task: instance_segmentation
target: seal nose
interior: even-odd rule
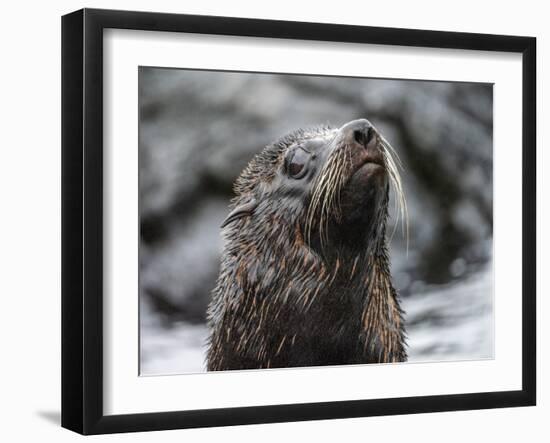
[[[340,136],[346,145],[351,148],[357,162],[361,164],[366,163],[375,163],[384,166],[385,163],[382,149],[379,142],[379,134],[372,124],[367,119],[361,119],[352,121],[344,125],[340,129]]]
[[[356,142],[365,147],[368,145],[368,144],[372,139],[374,135],[374,132],[372,127],[368,127],[364,128],[361,128],[353,131],[353,136]]]
[[[354,142],[366,149],[371,141],[374,139],[375,133],[375,129],[369,121],[365,119],[358,119],[350,122],[344,125],[340,130],[344,138],[350,143]]]

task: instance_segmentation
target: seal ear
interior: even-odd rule
[[[230,213],[226,218],[221,225],[221,228],[224,228],[231,223],[236,220],[242,218],[240,217],[248,216],[252,213],[257,206],[257,202],[254,197],[252,200],[246,203],[242,204],[238,206],[232,211]]]

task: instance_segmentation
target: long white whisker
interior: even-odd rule
[[[381,137],[384,156],[387,166],[389,178],[395,193],[395,202],[398,207],[398,211],[396,213],[396,220],[390,239],[392,239],[400,217],[401,218],[402,232],[406,239],[406,244],[407,252],[408,254],[409,236],[408,211],[400,174],[399,175],[398,166],[403,171],[403,167],[400,158],[395,150],[385,138]],[[397,167],[396,164],[395,159],[397,159]]]

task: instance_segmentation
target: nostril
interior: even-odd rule
[[[367,127],[369,128],[354,131],[354,138],[356,142],[366,147],[368,143],[372,140],[373,136],[373,132],[372,127]]]
[[[361,130],[355,130],[354,133],[354,138],[357,143],[361,145],[365,145],[366,143],[366,138],[364,132]]]
[[[373,138],[374,134],[374,131],[372,127],[369,127],[366,131],[366,142],[367,144],[370,143]]]

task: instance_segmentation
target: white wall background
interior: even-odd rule
[[[542,176],[544,170],[550,172],[549,155],[542,156],[544,125],[550,118],[548,90],[543,89],[542,78],[550,76],[550,31],[544,2],[527,0],[520,2],[483,2],[466,0],[450,3],[431,1],[356,2],[345,0],[324,3],[289,0],[270,2],[207,0],[182,2],[130,0],[90,1],[5,2],[2,9],[0,89],[0,208],[0,295],[2,302],[0,312],[0,436],[3,441],[72,441],[84,438],[59,427],[60,395],[60,15],[85,6],[93,7],[296,20],[536,36],[538,40],[538,70],[539,226],[550,226],[549,184]],[[332,441],[344,438],[375,441],[445,442],[484,441],[544,441],[550,433],[546,424],[550,411],[550,385],[545,377],[549,370],[547,346],[550,330],[544,315],[549,305],[543,296],[550,291],[550,276],[541,275],[550,264],[550,234],[539,232],[539,365],[538,407],[526,408],[357,419],[134,434],[98,437],[93,441],[240,441]]]

